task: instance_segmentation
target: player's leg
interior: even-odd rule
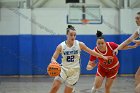
[[[135,93],[140,93],[140,67],[139,67],[135,75],[135,82],[136,84]]]
[[[91,90],[91,93],[95,93],[102,85],[105,75],[105,71],[107,71],[101,66],[99,64],[97,70],[96,75],[93,86]]]
[[[107,78],[105,84],[105,93],[110,93],[110,90],[114,80],[115,79]]]
[[[61,85],[61,81],[56,79],[55,78],[53,84],[49,93],[57,93],[57,92],[59,89]]]
[[[75,87],[73,87],[72,93],[75,93],[76,91]]]
[[[92,88],[91,93],[96,93],[96,92],[101,86],[103,82],[104,78],[105,77],[97,76],[95,78],[94,84]]]
[[[135,75],[135,81],[136,85],[140,83],[140,67],[139,67]]]
[[[65,87],[64,93],[73,93],[74,86],[75,86],[79,79],[80,73],[80,69],[78,67],[77,69],[73,69],[74,71],[73,75],[72,73],[71,76],[68,77],[65,83],[66,84]]]
[[[135,93],[140,93],[140,83],[136,86],[135,91]]]
[[[54,80],[53,84],[49,93],[57,93],[57,92],[59,89],[61,85],[66,79],[67,77],[64,69],[61,67],[61,71],[60,76],[56,76]]]
[[[93,86],[91,90],[91,93],[95,93],[101,86],[103,82],[105,75],[105,69],[101,66],[99,64],[96,75]]]
[[[111,88],[114,80],[115,80],[116,77],[119,69],[119,65],[114,68],[109,70],[107,70],[106,76],[107,78],[105,84],[105,93],[110,93]]]
[[[64,93],[72,93],[73,89],[73,87],[71,86],[65,86],[65,88]]]

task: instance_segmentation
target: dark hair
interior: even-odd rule
[[[140,12],[137,12],[138,15],[140,15]]]
[[[104,39],[103,35],[102,37],[103,33],[100,31],[98,29],[96,35],[97,39]]]
[[[75,29],[72,25],[68,25],[66,34],[69,34],[67,33],[71,30],[75,31]]]

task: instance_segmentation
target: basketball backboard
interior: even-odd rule
[[[83,24],[83,21],[81,20],[85,19],[88,20],[88,24],[102,24],[102,17],[100,7],[101,9],[100,5],[87,4],[83,3],[70,3],[69,6],[69,11],[67,17],[67,23],[70,24]]]

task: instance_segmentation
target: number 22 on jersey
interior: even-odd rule
[[[66,58],[67,62],[74,62],[74,60],[75,56],[73,55],[71,56],[67,56],[67,60]]]

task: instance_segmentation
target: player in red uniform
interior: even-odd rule
[[[110,93],[110,89],[115,78],[118,72],[119,66],[119,62],[117,56],[113,54],[113,50],[117,48],[118,46],[119,45],[113,42],[106,42],[103,37],[102,34],[104,34],[100,31],[97,31],[96,35],[97,37],[97,44],[96,42],[97,46],[93,49],[97,52],[103,55],[108,57],[111,60],[106,61],[101,58],[98,58],[98,67],[95,79],[94,85],[91,91],[91,93],[95,93],[101,86],[104,79],[106,76],[105,89],[105,93]],[[90,56],[90,59],[87,66],[87,70],[89,70],[93,69],[96,65],[95,61],[97,57],[95,56]],[[127,46],[122,49],[125,49],[136,48],[134,47],[136,46]]]

